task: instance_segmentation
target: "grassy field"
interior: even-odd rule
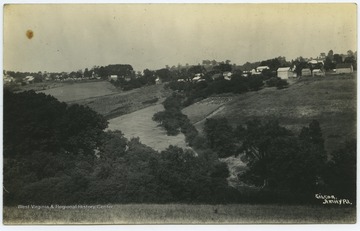
[[[121,130],[128,139],[132,137],[139,137],[141,142],[146,145],[151,147],[154,149],[159,151],[164,150],[170,145],[175,145],[179,147],[186,148],[185,136],[181,133],[176,136],[168,136],[163,128],[158,125],[158,123],[152,120],[152,117],[156,112],[164,110],[163,104],[156,104],[156,105],[147,107],[143,109],[118,117],[109,120],[109,125],[108,129],[113,130]]]
[[[119,92],[110,82],[106,81],[96,81],[92,82],[88,82],[68,83],[64,83],[59,86],[52,88],[44,90],[37,92],[43,92],[43,93],[52,95],[60,101],[66,102],[70,102],[75,101],[91,98],[114,94]]]
[[[345,207],[307,206],[256,205],[237,204],[221,205],[200,205],[178,204],[125,204],[123,205],[109,205],[105,207],[83,208],[73,208],[63,209],[57,208],[49,209],[45,208],[39,209],[28,209],[13,207],[4,207],[3,214],[3,220],[4,224],[348,224],[356,222],[356,213],[355,208]]]
[[[206,99],[183,110],[195,124],[196,128],[200,131],[202,131],[205,118],[214,117],[212,118],[226,117],[233,126],[239,124],[243,124],[248,120],[254,119],[265,120],[276,119],[283,125],[297,133],[300,131],[303,126],[307,126],[314,118],[319,121],[322,129],[325,142],[326,149],[330,152],[336,149],[344,142],[348,139],[356,138],[356,74],[352,75],[345,75],[321,77],[310,77],[295,81],[286,89],[278,90],[274,88],[266,88],[257,92],[251,92],[239,95],[233,95],[231,99],[227,96],[216,96],[219,98],[224,98],[224,100],[219,99],[207,111],[197,109],[209,104],[210,99]],[[221,111],[216,109],[221,107]]]
[[[94,97],[70,102],[88,106],[100,114],[104,116],[108,119],[131,113],[149,106],[161,103],[165,98],[171,94],[171,90],[165,90],[163,84],[158,85],[153,85],[118,93],[98,97]]]

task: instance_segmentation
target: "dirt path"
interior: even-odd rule
[[[194,123],[195,126],[202,123],[207,119],[210,118],[215,115],[221,111],[225,108],[225,105],[222,105],[214,111],[209,114],[202,119]]]

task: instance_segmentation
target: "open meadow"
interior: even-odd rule
[[[118,204],[116,205],[95,205],[92,207],[81,208],[67,207],[57,208],[42,208],[38,209],[29,207],[30,208],[4,207],[4,216],[3,220],[5,224],[352,224],[356,222],[356,213],[355,208],[345,207],[310,206],[284,205],[257,205],[239,204],[217,205],[164,204]]]
[[[280,90],[273,88],[265,88],[259,91],[246,93],[239,95],[232,95],[231,100],[229,95],[212,97],[201,101],[182,110],[195,125],[197,129],[201,132],[206,118],[213,118],[226,117],[232,125],[243,124],[248,120],[257,119],[262,121],[274,119],[278,120],[280,124],[299,134],[302,127],[307,125],[314,119],[319,120],[325,142],[325,146],[328,151],[332,151],[336,149],[348,139],[356,138],[356,72],[352,75],[340,75],[321,77],[308,77],[296,80],[287,88]],[[207,107],[207,111],[197,109]]]
[[[82,82],[68,83],[64,83],[56,87],[44,90],[38,91],[43,93],[52,95],[60,101],[67,102],[75,101],[90,98],[96,97],[118,93],[118,91],[110,82],[106,81],[95,81],[91,82]]]
[[[179,146],[177,147],[186,148],[185,138],[184,134],[180,133],[175,136],[169,136],[166,134],[166,130],[160,127],[158,123],[152,120],[152,116],[157,112],[164,110],[163,104],[156,104],[156,105],[147,107],[143,109],[124,115],[108,120],[109,123],[108,128],[110,130],[120,130],[124,133],[125,137],[129,139],[133,137],[139,137],[141,142],[146,145],[158,151],[164,150],[170,145]]]

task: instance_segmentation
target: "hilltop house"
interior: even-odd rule
[[[346,73],[353,73],[353,67],[351,63],[340,63],[342,64],[337,64],[336,67],[336,72],[337,74]]]
[[[289,79],[289,77],[293,77],[293,73],[290,67],[280,67],[279,69],[278,67],[277,73],[277,77],[281,78],[282,79]]]
[[[311,76],[312,74],[310,68],[303,68],[301,71],[301,75],[304,76]]]

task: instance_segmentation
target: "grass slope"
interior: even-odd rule
[[[288,88],[280,90],[273,88],[266,88],[257,92],[251,92],[239,95],[233,95],[230,101],[228,94],[227,96],[219,95],[199,102],[183,110],[195,124],[198,130],[202,131],[205,118],[213,118],[226,117],[232,125],[243,124],[247,121],[253,119],[265,120],[274,119],[279,120],[280,124],[298,133],[303,126],[307,126],[314,118],[320,122],[323,133],[326,149],[330,152],[336,149],[347,140],[352,138],[356,138],[356,74],[352,75],[345,75],[321,77],[315,77],[303,78],[291,84]],[[213,105],[208,111],[196,110],[208,104],[212,98],[227,98],[227,103],[220,99],[217,99],[217,105]],[[221,106],[221,110],[215,110]],[[209,110],[214,107],[213,111]]]
[[[77,103],[83,105],[87,105],[95,111],[109,119],[113,118],[133,112],[140,110],[149,106],[161,103],[165,98],[171,94],[171,90],[164,90],[164,84],[160,84],[158,85],[145,86],[140,88],[105,96],[89,98],[81,100],[75,101],[70,102],[73,103]]]
[[[91,82],[87,82],[69,83],[64,83],[52,88],[40,91],[39,92],[52,95],[60,101],[66,102],[70,102],[74,101],[81,100],[93,97],[98,97],[106,95],[109,95],[120,92],[109,82],[107,81],[95,81]]]
[[[150,106],[145,108],[125,115],[108,120],[109,124],[108,129],[113,130],[121,130],[128,139],[135,137],[139,137],[141,142],[146,145],[151,147],[156,150],[159,151],[165,150],[169,145],[175,145],[182,148],[186,148],[185,138],[183,134],[181,133],[175,136],[168,136],[163,128],[156,122],[152,120],[154,114],[159,111],[165,110],[162,104],[156,104],[158,105]]]
[[[3,218],[4,224],[181,224],[217,224],[221,223],[246,224],[291,224],[295,223],[299,224],[317,224],[322,223],[335,224],[347,224],[356,222],[356,213],[355,208],[345,207],[309,206],[304,206],[256,205],[239,204],[217,205],[200,205],[178,204],[126,204],[122,205],[109,205],[109,207],[80,209],[81,208],[69,209],[20,209],[16,207],[4,207],[4,214]],[[217,208],[217,213],[214,212]]]

